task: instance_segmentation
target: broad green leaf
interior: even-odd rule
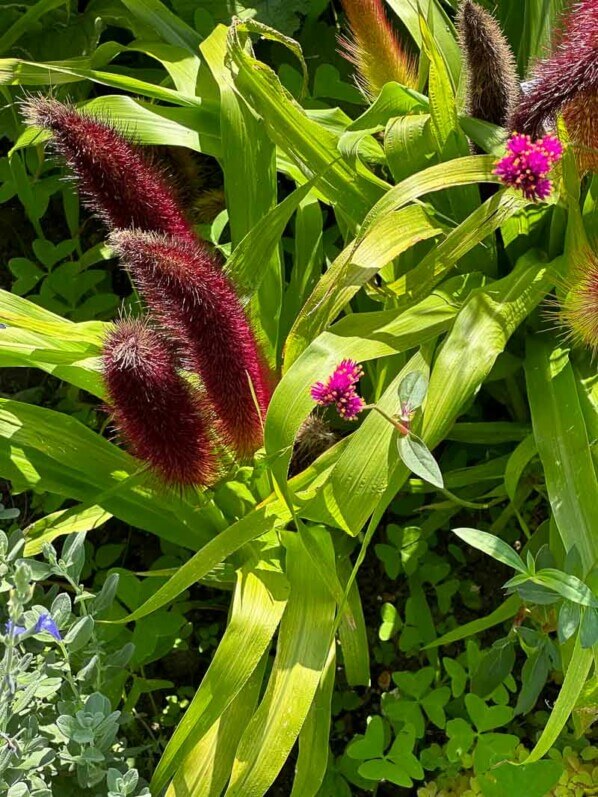
[[[577,700],[581,694],[593,663],[593,655],[591,649],[582,649],[579,637],[578,638],[557,699],[541,736],[530,754],[523,764],[530,764],[543,758],[554,745],[576,705]]]
[[[581,610],[579,604],[565,600],[562,604],[559,612],[557,629],[559,641],[562,645],[575,634],[579,626],[581,617]]]
[[[77,341],[77,324],[71,324],[69,328],[65,322],[63,335],[48,335],[17,328],[0,329],[0,367],[37,367],[58,378],[85,390],[101,398],[105,397],[105,389],[98,347]],[[68,332],[69,337],[63,336]]]
[[[528,714],[534,707],[546,683],[550,669],[550,659],[545,645],[543,645],[533,651],[523,666],[521,676],[522,680],[522,684],[515,709],[515,714]]]
[[[347,246],[319,281],[302,309],[287,339],[285,351],[285,366],[288,367],[328,324],[332,323],[352,297],[388,263],[417,243],[441,235],[442,229],[432,221],[421,207],[415,205],[387,215],[369,230],[368,234],[358,243]]]
[[[383,756],[387,743],[386,738],[384,721],[382,717],[377,714],[369,718],[364,736],[353,740],[347,747],[347,754],[349,758],[360,760]]]
[[[518,554],[514,551],[512,547],[495,535],[490,533],[472,529],[462,528],[458,528],[452,530],[456,535],[470,545],[519,572],[523,573],[527,573],[527,569]]]
[[[206,100],[197,108],[164,106],[123,95],[107,95],[93,99],[81,106],[81,110],[106,118],[124,135],[141,144],[151,145],[180,146],[208,155],[220,157],[222,152],[218,111],[213,101]]]
[[[351,686],[368,686],[370,682],[370,663],[367,630],[360,594],[356,584],[353,584],[349,591],[347,601],[351,613],[344,613],[338,631],[346,681]],[[346,589],[351,572],[351,560],[345,556],[337,556],[336,564],[338,576],[343,588]],[[353,624],[349,624],[349,616],[353,617]]]
[[[218,110],[208,99],[198,108],[184,108],[158,105],[124,95],[106,95],[93,99],[78,106],[81,111],[90,113],[109,120],[111,124],[125,136],[131,138],[140,144],[153,145],[179,146],[217,157],[221,156],[221,146]],[[11,153],[29,145],[41,143],[49,139],[49,134],[39,128],[31,127],[24,131],[12,148]]]
[[[384,163],[384,153],[375,139],[371,134],[382,131],[387,123],[395,117],[404,118],[413,118],[405,115],[427,110],[429,102],[427,98],[411,89],[394,82],[390,82],[383,86],[380,93],[372,105],[368,107],[364,113],[354,121],[350,123],[340,139],[338,145],[339,150],[347,159],[350,163],[354,164],[361,153],[366,154],[363,150],[364,139],[368,136],[370,144],[374,143],[379,149],[376,160]],[[374,160],[372,149],[366,153],[370,161]]]
[[[498,183],[498,179],[494,173],[495,160],[489,156],[467,156],[431,166],[406,178],[388,191],[384,195],[372,208],[365,218],[356,241],[360,241],[366,234],[372,225],[386,215],[407,205],[419,198],[431,193],[481,182]]]
[[[476,395],[498,356],[504,349],[509,338],[519,325],[539,303],[552,286],[553,278],[551,271],[538,254],[532,251],[519,261],[516,267],[508,276],[473,294],[460,312],[440,352],[431,375],[427,396],[422,437],[431,451],[448,431],[469,401]]]
[[[328,588],[311,568],[309,559],[295,533],[289,532],[282,535],[286,551],[287,574],[291,587],[290,597],[280,625],[276,656],[264,697],[241,738],[226,797],[263,797],[274,781],[291,750],[306,719],[326,667],[330,649],[335,605]],[[331,543],[326,565],[334,571],[334,551]]]
[[[17,21],[0,36],[0,53],[4,52],[12,47],[14,43],[18,41],[21,36],[25,34],[34,26],[41,17],[61,6],[66,4],[66,0],[40,0],[32,5],[25,8],[22,14]]]
[[[329,740],[331,721],[331,703],[335,680],[335,641],[331,646],[327,664],[313,702],[299,736],[299,753],[295,770],[295,775],[291,797],[316,797],[318,793],[327,769],[329,752]]]
[[[595,607],[587,608],[584,612],[580,627],[580,638],[581,644],[584,649],[594,649],[598,643],[598,609]]]
[[[384,133],[384,142],[386,158],[389,168],[397,184],[414,174],[423,172],[435,158],[434,144],[430,128],[431,123],[429,114],[416,114],[407,116],[401,116],[391,119]]]
[[[243,731],[254,712],[257,704],[269,655],[265,654],[235,699],[195,746],[178,768],[171,783],[166,792],[166,797],[220,797],[229,778],[237,746]]]
[[[152,787],[157,793],[161,790],[169,778],[173,777],[192,750],[237,697],[259,664],[268,648],[282,616],[289,594],[288,582],[284,574],[257,568],[251,563],[240,570],[228,625],[201,684],[184,716],[169,741],[152,778]],[[238,651],[243,651],[243,657],[238,656]]]
[[[520,210],[525,205],[521,197],[504,190],[496,194],[488,200],[457,227],[450,232],[443,241],[432,249],[419,264],[404,276],[387,285],[387,289],[411,302],[428,293],[450,270],[460,259],[491,235],[509,218]]]
[[[447,436],[448,440],[469,444],[492,446],[509,442],[519,442],[526,438],[530,432],[530,428],[526,423],[500,422],[464,422],[455,424]]]
[[[200,108],[203,103],[201,98],[141,80],[133,76],[77,66],[79,60],[74,58],[70,61],[41,63],[13,58],[2,58],[0,62],[0,85],[22,85],[29,86],[50,85],[81,80],[90,80],[99,84],[147,97],[187,107]]]
[[[429,62],[429,76],[428,81],[429,107],[432,124],[432,129],[436,142],[436,148],[439,153],[443,153],[449,139],[458,130],[458,119],[455,98],[456,85],[451,83],[450,76],[425,17],[420,15],[419,22],[422,39],[422,48]]]
[[[399,436],[397,440],[398,451],[401,459],[407,468],[413,473],[441,490],[444,486],[444,481],[439,466],[431,453],[423,441],[414,434]]]
[[[544,470],[547,490],[555,520],[566,551],[575,544],[580,552],[586,574],[598,561],[598,484],[586,426],[580,404],[575,377],[566,351],[545,336],[537,336],[528,340],[525,368],[534,435]]]
[[[537,571],[533,580],[557,592],[565,598],[580,604],[580,605],[598,607],[598,598],[595,597],[589,587],[576,577],[551,568],[547,568]]]
[[[535,439],[533,435],[528,435],[515,449],[509,458],[505,471],[505,477],[504,481],[507,494],[512,502],[514,502],[517,488],[521,477],[525,469],[529,463],[537,453],[537,448]]]
[[[24,534],[27,541],[24,550],[26,556],[31,556],[41,553],[44,545],[51,542],[58,537],[85,531],[92,531],[99,527],[113,516],[98,506],[88,507],[84,505],[79,505],[65,510],[60,510],[44,517],[28,525],[24,530]]]
[[[169,43],[183,48],[197,57],[197,51],[201,38],[198,33],[184,22],[165,5],[159,0],[121,0],[127,9],[145,25],[151,28],[160,38]]]
[[[458,310],[457,305],[466,294],[471,281],[463,281],[461,291],[455,283],[455,294],[436,292],[417,305],[399,314],[394,310],[370,313],[353,314],[341,320],[319,336],[288,369],[275,391],[269,407],[265,428],[265,443],[268,454],[277,459],[271,464],[278,481],[284,481],[292,453],[292,445],[299,428],[314,406],[309,387],[314,381],[327,377],[342,359],[349,358],[362,362],[402,352],[431,340],[449,328]]]
[[[219,528],[211,506],[204,497],[198,497],[196,505],[192,505],[174,491],[154,488],[143,464],[72,417],[47,409],[15,401],[0,399],[0,474],[21,488],[25,487],[46,491],[85,502],[87,507],[97,506],[137,528],[143,528],[171,541],[189,548],[198,547],[209,539]]]
[[[485,701],[473,693],[469,693],[464,698],[466,707],[469,715],[478,732],[482,733],[493,730],[506,724],[513,718],[513,710],[508,706],[488,706]]]
[[[505,644],[493,645],[481,660],[471,678],[471,689],[473,693],[483,698],[487,697],[511,674],[515,661],[515,650],[513,642]]]
[[[55,338],[68,338],[72,345],[86,346],[81,350],[91,356],[99,353],[106,327],[105,323],[98,321],[90,321],[77,324],[47,310],[25,298],[16,295],[0,289],[0,322],[4,325],[32,331]]]
[[[404,380],[400,383],[398,390],[398,394],[401,406],[405,405],[412,411],[420,408],[424,402],[428,387],[428,381],[423,373],[412,372],[406,376]]]
[[[240,26],[231,26],[228,44],[230,57],[238,69],[235,81],[236,87],[253,109],[262,119],[268,134],[276,145],[280,147],[309,180],[314,174],[323,174],[317,185],[322,194],[355,224],[359,223],[370,208],[381,196],[384,185],[357,163],[355,170],[339,155],[337,147],[338,139],[321,125],[313,121],[285,90],[272,70],[264,64],[251,57],[245,50],[239,38]]]
[[[294,227],[295,234],[293,266],[288,284],[285,291],[280,334],[280,345],[284,348],[288,333],[301,308],[321,275],[322,265],[325,261],[324,246],[324,213],[316,196],[312,192],[300,201],[295,218]]]
[[[546,797],[557,784],[563,771],[563,765],[558,761],[550,761],[546,760],[517,767],[509,763],[504,763],[478,776],[482,791],[483,797],[503,797],[508,794],[512,797]]]
[[[234,282],[242,301],[247,302],[254,295],[264,276],[268,262],[278,246],[285,228],[294,213],[313,187],[313,182],[309,181],[295,190],[259,220],[238,244],[225,265],[225,270]]]

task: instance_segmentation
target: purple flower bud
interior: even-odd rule
[[[42,613],[38,619],[34,628],[35,633],[47,632],[57,641],[61,641],[62,637],[58,628],[55,622],[49,613]]]
[[[26,629],[25,627],[17,625],[10,619],[5,626],[5,631],[6,635],[12,635],[13,637],[17,637],[25,633]]]

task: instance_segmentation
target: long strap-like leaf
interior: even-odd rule
[[[283,534],[287,555],[287,573],[291,586],[291,593],[280,627],[276,658],[264,697],[241,739],[226,797],[262,797],[274,781],[294,745],[312,704],[328,659],[336,604],[327,586],[313,568],[309,557],[296,534],[290,532]],[[326,565],[334,571],[334,550],[330,542]]]

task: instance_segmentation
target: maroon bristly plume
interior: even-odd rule
[[[206,407],[199,393],[177,371],[174,356],[164,339],[143,320],[125,320],[115,324],[105,339],[103,351],[104,375],[114,424],[133,454],[143,460],[169,484],[182,486],[193,485],[207,486],[216,480],[218,468],[206,420]]]
[[[242,456],[250,455],[263,443],[263,421],[270,396],[269,378],[262,356],[241,304],[231,283],[215,262],[213,254],[206,248],[181,242],[170,237],[130,230],[118,230],[110,236],[110,243],[122,259],[155,318],[169,334],[187,366],[201,377],[212,405],[219,418],[224,442]]]
[[[140,149],[125,139],[109,124],[50,98],[39,96],[28,99],[24,104],[23,115],[28,124],[42,127],[51,133],[54,148],[65,160],[78,179],[81,193],[89,207],[100,215],[110,228],[132,227],[171,235],[189,241],[195,240],[193,231],[179,207],[175,196],[165,180],[159,167],[149,162]]]
[[[555,115],[581,95],[592,96],[598,91],[598,0],[581,0],[572,5],[563,22],[557,45],[551,57],[539,61],[532,73],[529,90],[525,93],[510,119],[510,129],[536,138],[542,135],[545,122],[554,119]]]

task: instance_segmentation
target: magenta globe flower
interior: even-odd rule
[[[552,183],[548,176],[555,163],[559,161],[562,156],[563,148],[558,138],[552,135],[548,135],[533,142],[530,136],[514,133],[507,143],[507,154],[496,165],[494,172],[505,185],[516,188],[521,191],[526,198],[532,201],[545,199],[550,195],[552,188]]]
[[[336,368],[326,381],[316,382],[311,388],[311,397],[321,406],[330,406],[335,405],[340,416],[346,420],[354,420],[365,407],[365,402],[356,392],[356,386],[363,375],[363,369],[361,365],[350,359],[344,359]]]

